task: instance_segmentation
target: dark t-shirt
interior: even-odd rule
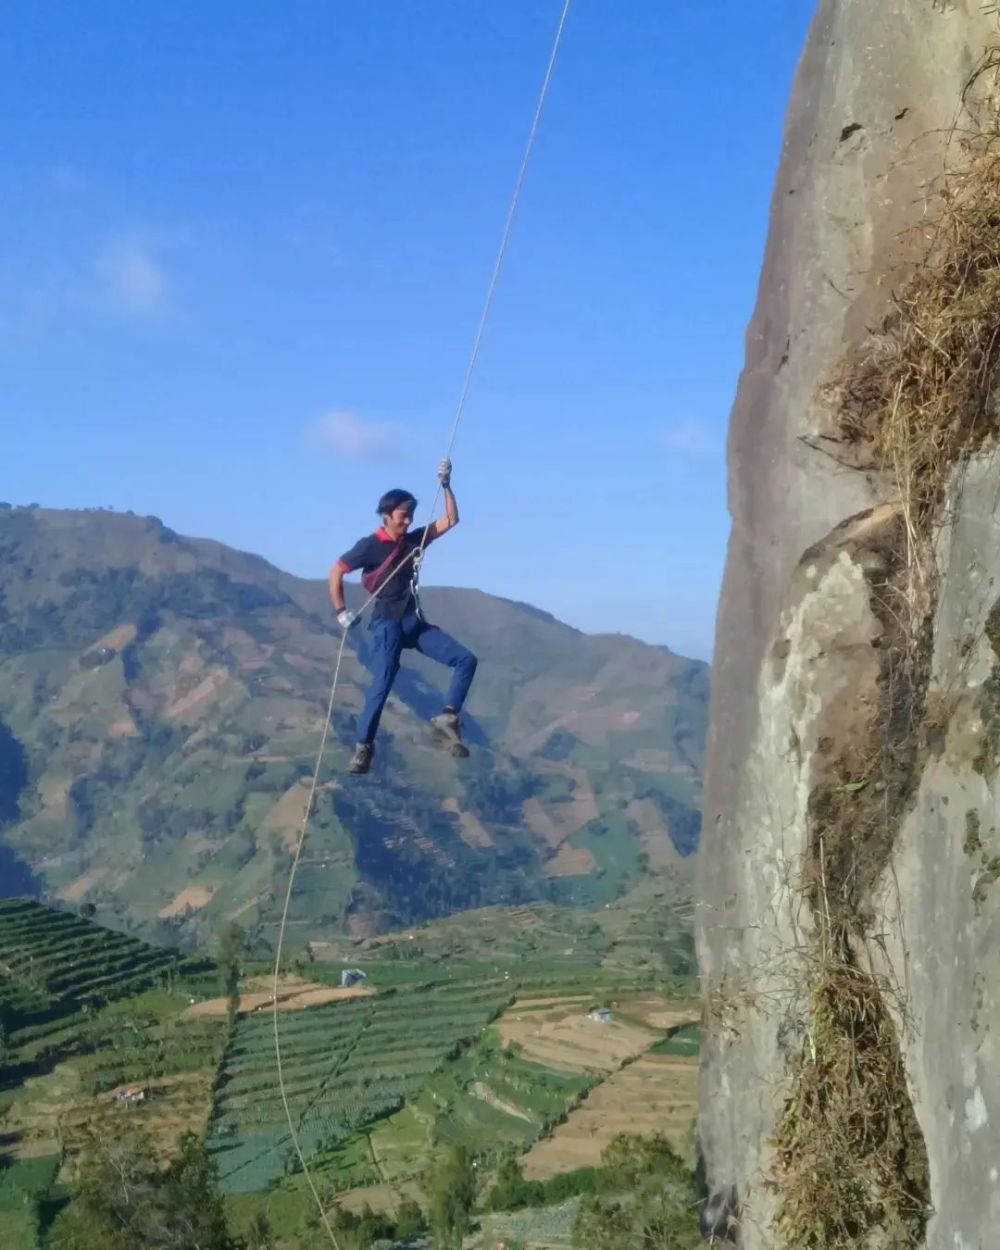
[[[388,617],[397,620],[416,610],[416,602],[412,587],[413,559],[406,561],[406,565],[387,581],[390,575],[407,556],[422,544],[425,526],[407,533],[397,558],[382,579],[383,588],[372,606],[373,617]],[[339,559],[338,566],[346,573],[360,570],[364,574],[379,569],[396,547],[396,541],[381,526],[376,532],[361,539]]]

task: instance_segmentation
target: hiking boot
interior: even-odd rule
[[[460,758],[466,758],[469,754],[468,750],[462,740],[458,713],[446,711],[434,717],[430,720],[432,741],[436,744],[448,748],[453,756]]]
[[[358,743],[348,766],[348,773],[354,775],[366,775],[370,770],[374,752],[374,744]]]

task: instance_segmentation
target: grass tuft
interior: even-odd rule
[[[885,1005],[888,987],[855,965],[845,930],[840,930],[821,965],[812,991],[806,1041],[793,1076],[791,1093],[775,1136],[776,1160],[773,1182],[782,1199],[777,1229],[787,1244],[801,1250],[859,1250],[877,1246],[881,1250],[909,1250],[922,1244],[929,1214],[927,1156],[909,1096],[895,1027]]]
[[[952,470],[997,432],[1000,379],[1000,116],[992,95],[1000,84],[1000,47],[988,53],[965,93],[972,126],[952,136],[960,157],[928,202],[926,214],[910,234],[918,233],[924,254],[906,282],[893,294],[891,311],[855,356],[847,359],[826,390],[836,409],[839,436],[869,466],[892,474],[906,518],[911,589],[917,611],[927,606],[916,593],[931,570],[928,550]],[[973,103],[972,86],[987,84],[981,103]]]

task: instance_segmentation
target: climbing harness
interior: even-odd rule
[[[282,954],[294,884],[318,787],[318,781],[330,728],[348,632],[345,628],[341,636],[323,728],[289,876],[276,946],[273,980],[273,1017],[276,1069],[280,1094],[293,1146],[307,1184],[317,1206],[321,1221],[335,1249],[341,1248],[305,1159],[288,1099],[284,1078],[279,1025],[278,990]],[[452,425],[445,458],[450,460],[483,342],[549,88],[572,1],[564,0],[563,6],[508,210],[486,297],[474,339]],[[430,530],[429,524],[425,529],[420,545],[398,562],[381,584],[376,586],[357,613],[359,618],[404,568],[410,564],[411,586],[418,606],[417,581]],[[434,514],[442,491],[440,480],[430,510]]]
[[[409,592],[412,598],[415,612],[419,620],[424,621],[419,594],[419,579],[421,566],[423,558],[424,544],[422,543],[420,549],[415,552],[412,561],[411,574],[409,588]]]

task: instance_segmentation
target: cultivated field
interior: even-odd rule
[[[601,926],[580,917],[523,909],[507,915],[488,910],[341,953],[370,973],[368,984],[343,989],[287,973],[278,980],[279,1034],[287,1094],[297,1135],[324,1196],[342,1195],[349,1207],[395,1209],[402,1195],[417,1196],[434,1152],[452,1143],[467,1148],[486,1177],[510,1154],[523,1159],[526,1178],[544,1180],[599,1161],[602,1149],[620,1132],[664,1133],[684,1151],[694,1113],[698,1003],[667,997],[634,962],[617,971],[600,962],[610,951]],[[30,1187],[59,1165],[61,1182],[72,1181],[78,1159],[96,1137],[113,1138],[126,1123],[140,1124],[165,1162],[183,1131],[203,1132],[233,1215],[243,1222],[263,1210],[291,1231],[305,1218],[312,1201],[297,1165],[276,1077],[271,976],[243,980],[237,1017],[229,1021],[229,1000],[217,995],[219,970],[35,903],[0,901],[0,1001],[7,1023],[6,1071],[13,1081],[0,1103],[0,1138],[12,1171]],[[0,1244],[34,1246],[17,1195],[5,1201],[0,1175]],[[534,1213],[558,1246],[554,1226],[567,1227],[568,1210]],[[144,1102],[124,1108],[114,1096],[132,1083],[145,1090]],[[598,1003],[612,1003],[609,1022],[592,1017]]]
[[[632,1133],[645,1135],[664,1134],[681,1155],[689,1154],[691,1129],[696,1115],[698,1070],[696,1060],[666,1055],[644,1055],[610,1076],[593,1090],[588,1097],[549,1138],[536,1144],[524,1157],[524,1174],[527,1179],[542,1180],[579,1167],[598,1166],[603,1149],[619,1134]]]
[[[292,1011],[370,996],[375,991],[364,986],[336,987],[309,981],[294,975],[279,976],[277,1000],[279,1012]],[[253,977],[242,984],[236,1013],[243,1015],[271,1009],[274,1001],[273,979],[269,977]],[[229,997],[220,997],[193,1004],[184,1015],[189,1018],[227,1015],[229,1008]]]
[[[449,984],[369,997],[291,1013],[281,1021],[280,1034],[286,1089],[302,1148],[308,1159],[334,1155],[355,1133],[396,1112],[468,1040],[474,1038],[510,999],[502,983]],[[292,1146],[275,1076],[273,1020],[267,1013],[241,1018],[226,1054],[208,1140],[226,1193],[259,1192],[284,1176],[291,1166]]]
[[[503,1049],[498,1030],[494,1029],[480,1043],[434,1078],[413,1106],[430,1127],[430,1136],[435,1142],[459,1145],[485,1158],[494,1158],[506,1150],[523,1151],[542,1133],[554,1126],[593,1083],[593,1077],[576,1072],[560,1071],[538,1064],[523,1054]]]
[[[591,1019],[578,998],[538,1009],[530,999],[518,1003],[499,1020],[500,1035],[505,1045],[517,1044],[526,1057],[544,1066],[567,1071],[603,1075],[614,1071],[629,1059],[649,1049],[660,1036],[653,1029],[641,1024],[623,1023],[617,1019],[604,1023]]]
[[[368,1158],[376,1162],[371,1184],[351,1191],[351,1201],[360,1206],[369,1194],[373,1206],[390,1207],[393,1193],[421,1179],[434,1145],[463,1145],[489,1170],[510,1152],[527,1160],[527,1179],[546,1179],[584,1165],[599,1165],[602,1149],[620,1132],[665,1133],[679,1150],[686,1150],[695,1106],[697,1029],[685,1024],[697,1017],[696,1006],[646,991],[616,999],[615,1020],[606,1024],[588,1018],[593,996],[548,994],[521,998],[471,1048],[435,1073],[401,1111],[377,1123],[368,1133]],[[680,1029],[676,1040],[667,1040],[666,1031]]]
[[[134,1115],[148,1131],[162,1158],[167,1158],[183,1130],[204,1131],[211,1104],[211,1092],[224,1036],[224,1022],[211,1020],[186,1023],[181,1019],[184,995],[153,994],[110,1006],[88,1016],[81,1013],[12,1033],[14,1068],[25,1073],[17,1094],[0,1118],[0,1128],[12,1157],[27,1158],[64,1151],[69,1160],[87,1145],[88,1128],[112,1135],[119,1130],[123,1115]],[[115,1103],[114,1091],[130,1084],[139,1084],[148,1094],[143,1104],[125,1111]]]
[[[36,1002],[55,999],[83,1002],[101,1001],[133,994],[162,980],[180,962],[177,954],[92,923],[67,912],[57,912],[28,900],[0,900],[0,1004],[19,1008],[18,1000],[33,997]]]
[[[13,1157],[24,1159],[63,1153],[67,1163],[66,1176],[73,1176],[77,1158],[90,1147],[93,1140],[113,1141],[126,1123],[136,1123],[142,1127],[159,1158],[164,1162],[169,1159],[184,1132],[204,1133],[209,1117],[214,1068],[210,1067],[198,1071],[172,1074],[138,1082],[147,1093],[144,1103],[126,1108],[115,1103],[115,1089],[96,1095],[87,1092],[86,1072],[69,1063],[58,1066],[52,1074],[28,1083],[23,1097],[14,1104],[3,1120],[3,1132],[16,1138]]]
[[[161,1158],[167,1158],[184,1129],[203,1130],[211,1103],[211,1090],[225,1035],[222,1021],[181,1021],[198,983],[185,972],[212,972],[211,966],[188,964],[174,951],[158,948],[73,915],[20,899],[0,901],[0,1002],[5,1024],[5,1076],[12,1086],[0,1105],[0,1131],[8,1159],[27,1161],[50,1155],[63,1158],[71,1172],[76,1154],[87,1148],[91,1131],[113,1136],[120,1128],[122,1114],[140,1115]],[[133,1082],[147,1090],[147,1101],[127,1114],[115,1104],[113,1090]]]

